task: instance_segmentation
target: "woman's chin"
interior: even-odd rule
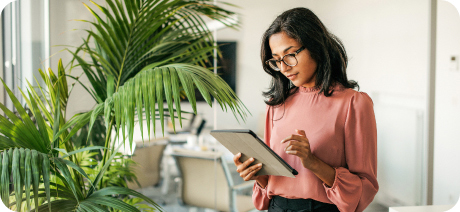
[[[297,87],[303,86],[301,85],[303,84],[295,80],[294,81],[290,81]]]

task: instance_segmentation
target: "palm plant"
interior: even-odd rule
[[[106,211],[110,208],[125,211],[140,211],[135,207],[122,201],[118,198],[128,195],[136,196],[160,209],[153,201],[138,192],[119,186],[111,186],[96,190],[111,163],[102,164],[97,173],[87,174],[84,170],[77,155],[86,151],[104,148],[95,146],[78,149],[73,148],[72,142],[62,142],[71,132],[78,128],[72,122],[85,119],[85,114],[78,115],[66,123],[64,119],[65,110],[70,92],[68,87],[62,62],[60,60],[57,77],[50,69],[48,73],[39,70],[47,86],[47,95],[44,87],[38,86],[38,93],[29,83],[28,96],[20,89],[24,99],[30,109],[31,113],[27,113],[25,109],[7,86],[3,84],[20,117],[0,103],[0,107],[7,117],[0,116],[0,147],[3,151],[0,156],[1,162],[0,193],[4,204],[18,211],[29,210],[34,206],[34,211],[75,211]],[[117,154],[112,154],[108,161],[112,161]],[[10,192],[10,185],[14,186],[14,190]]]
[[[244,120],[246,116],[246,109],[228,85],[219,77],[215,75],[206,68],[206,64],[211,64],[208,60],[215,48],[211,34],[203,20],[201,14],[229,25],[225,20],[231,17],[234,13],[211,4],[209,0],[133,0],[129,1],[107,0],[108,9],[91,1],[105,16],[105,20],[89,7],[85,5],[95,17],[95,21],[81,20],[91,24],[96,29],[93,31],[87,30],[89,35],[75,51],[69,50],[73,55],[72,68],[75,61],[80,66],[90,82],[91,88],[84,87],[92,96],[98,104],[92,115],[93,119],[103,112],[107,129],[105,146],[104,163],[108,155],[107,152],[111,146],[110,134],[113,127],[122,131],[123,139],[127,129],[130,147],[132,145],[133,131],[136,112],[138,117],[142,136],[144,117],[148,129],[155,128],[155,119],[159,119],[164,133],[164,116],[176,117],[182,125],[180,98],[186,96],[196,114],[195,87],[199,90],[208,104],[212,106],[211,95],[215,98],[224,111],[230,108],[233,113]],[[86,60],[80,56],[81,51],[90,58]],[[162,107],[165,100],[167,104],[167,108]],[[170,119],[175,127],[175,118]]]
[[[13,207],[20,211],[25,208],[29,211],[34,203],[34,211],[139,211],[133,204],[143,200],[161,210],[153,201],[139,193],[124,187],[120,183],[104,180],[117,153],[115,138],[128,139],[130,147],[133,141],[134,125],[137,120],[143,136],[143,123],[145,118],[150,138],[150,129],[155,129],[155,120],[159,120],[163,133],[165,117],[169,117],[174,124],[176,117],[181,125],[181,99],[187,98],[196,114],[195,89],[198,89],[208,104],[212,106],[211,96],[216,100],[223,110],[231,109],[237,119],[245,120],[248,111],[226,83],[207,68],[210,63],[208,59],[216,47],[210,32],[203,20],[203,15],[228,25],[225,20],[234,14],[212,4],[207,0],[106,0],[107,6],[102,6],[90,1],[101,11],[102,17],[85,4],[88,9],[95,17],[94,21],[84,21],[90,23],[95,30],[87,30],[88,36],[81,45],[73,49],[67,49],[73,56],[69,69],[80,67],[90,82],[91,87],[83,86],[97,102],[93,110],[76,115],[67,121],[65,117],[67,102],[73,86],[68,86],[66,77],[77,78],[66,74],[62,62],[59,63],[57,77],[50,69],[47,73],[40,71],[42,78],[47,85],[46,89],[39,86],[37,91],[30,84],[27,93],[20,91],[32,113],[28,113],[8,87],[4,86],[18,113],[19,117],[2,104],[0,106],[6,116],[0,116],[0,145],[2,165],[0,167],[0,194],[5,205]],[[87,139],[91,137],[94,125],[101,116],[104,120],[105,137],[104,146],[90,146],[77,149],[76,140],[81,144],[81,139],[75,139],[83,127],[88,126]],[[86,151],[100,151],[102,156],[99,166],[89,173],[90,166],[84,166],[78,155]],[[127,195],[139,197],[133,200]],[[14,189],[10,192],[10,183]],[[162,106],[165,100],[167,107]]]

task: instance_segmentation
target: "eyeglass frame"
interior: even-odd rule
[[[297,65],[298,63],[298,59],[297,61],[296,55],[302,51],[302,50],[307,49],[303,46],[293,53],[291,53],[284,55],[281,59],[277,60],[273,58],[266,61],[265,60],[265,64],[269,66],[269,67],[275,71],[279,71],[282,69],[278,68],[278,70],[271,67],[269,63],[271,62],[269,61],[275,61],[273,62],[277,63],[282,61],[285,65],[292,67]],[[293,56],[296,61],[296,64],[294,65],[290,65],[285,62],[284,59],[287,56]]]

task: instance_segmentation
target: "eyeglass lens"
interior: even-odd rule
[[[293,66],[297,65],[297,61],[295,55],[293,54],[288,54],[287,56],[286,54],[282,60],[286,63],[285,64],[289,66]],[[272,69],[276,70],[280,70],[281,61],[269,60],[269,64]]]

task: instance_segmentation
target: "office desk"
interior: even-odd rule
[[[389,208],[389,212],[444,212],[449,210],[455,206],[453,205],[431,205],[427,206],[413,206],[395,207],[391,207]]]

